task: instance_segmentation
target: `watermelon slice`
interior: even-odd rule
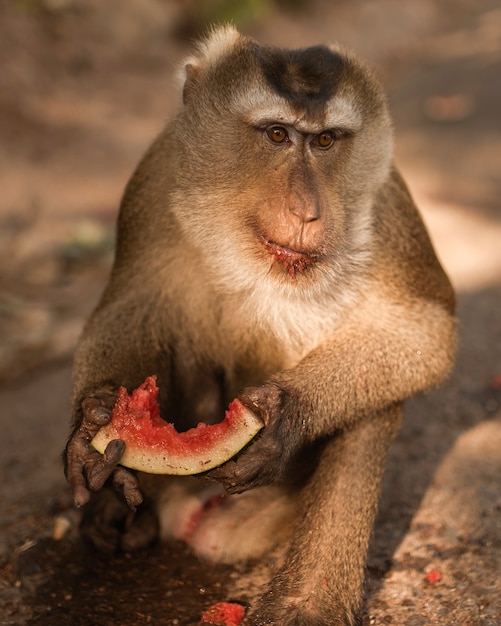
[[[174,426],[161,418],[157,400],[158,390],[155,376],[150,376],[129,396],[125,387],[120,387],[110,422],[99,430],[91,443],[98,452],[103,453],[108,443],[118,438],[125,442],[126,448],[120,462],[123,466],[153,474],[165,474],[188,475],[200,473],[221,465],[242,449],[259,431],[263,426],[263,422],[237,399],[231,402],[222,422],[212,425],[201,423],[186,432],[177,432]]]
[[[230,602],[219,602],[209,607],[201,616],[200,626],[207,624],[211,624],[221,626],[239,626],[244,618],[246,610],[244,606],[238,603]]]

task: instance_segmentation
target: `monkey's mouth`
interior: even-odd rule
[[[320,256],[319,252],[312,252],[298,251],[269,240],[262,238],[263,245],[267,251],[283,269],[287,271],[291,278],[295,278],[298,274],[302,274],[309,268],[318,263]]]

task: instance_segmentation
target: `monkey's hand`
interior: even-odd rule
[[[97,452],[91,445],[91,441],[100,428],[109,422],[112,408],[117,394],[106,391],[86,397],[82,402],[82,419],[71,435],[65,450],[65,474],[72,491],[75,504],[79,507],[87,503],[90,497],[90,491],[99,491],[110,478],[114,488],[122,493],[127,504],[132,511],[143,501],[136,476],[130,471],[118,465],[125,449],[125,443],[121,440],[114,440],[109,443],[103,455]]]
[[[246,448],[233,459],[206,473],[204,477],[210,480],[221,482],[228,493],[239,493],[257,487],[279,482],[286,471],[288,464],[296,449],[294,444],[295,436],[291,417],[294,412],[292,408],[293,400],[287,393],[279,387],[274,385],[267,385],[260,387],[250,387],[245,389],[239,394],[239,398],[245,406],[261,418],[265,426]]]

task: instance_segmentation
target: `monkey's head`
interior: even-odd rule
[[[366,262],[370,246],[372,205],[377,191],[388,175],[392,159],[392,131],[386,101],[380,85],[366,66],[338,47],[322,45],[293,51],[262,45],[229,27],[215,30],[183,64],[183,105],[168,130],[170,146],[178,152],[174,209],[187,237],[199,248],[206,264],[228,289],[247,289],[267,281],[278,291],[289,295],[307,290],[313,295],[332,288],[333,281],[349,280],[350,268]]]

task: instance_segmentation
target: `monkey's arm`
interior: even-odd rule
[[[288,465],[305,444],[333,436],[354,426],[360,421],[420,391],[439,383],[450,369],[454,358],[455,324],[450,312],[439,303],[420,301],[392,304],[382,298],[379,292],[385,290],[382,286],[366,297],[365,304],[350,314],[349,318],[328,341],[315,349],[293,368],[276,374],[262,386],[244,389],[240,399],[263,418],[266,426],[252,445],[238,458],[209,473],[209,477],[223,482],[229,492],[238,492],[277,481],[286,474]]]
[[[167,377],[168,359],[161,359],[158,336],[161,324],[155,316],[159,311],[158,296],[150,284],[158,269],[158,257],[151,253],[156,233],[165,231],[164,225],[153,219],[146,219],[148,207],[156,205],[150,189],[144,189],[145,170],[158,168],[154,147],[145,156],[126,188],[118,217],[116,253],[110,280],[99,305],[87,323],[77,348],[74,361],[73,428],[64,455],[66,475],[78,507],[86,504],[92,491],[98,491],[110,477],[118,491],[122,492],[130,508],[134,509],[143,499],[133,472],[117,466],[123,452],[123,445],[112,441],[102,456],[91,447],[90,442],[99,429],[109,421],[119,387],[136,388],[149,374],[160,374],[160,363]]]

